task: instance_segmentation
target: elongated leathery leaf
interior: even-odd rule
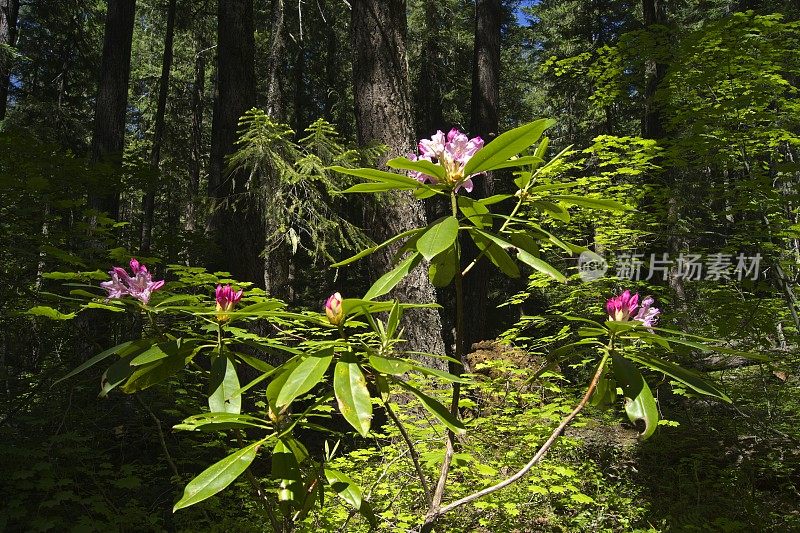
[[[640,372],[629,360],[617,355],[612,355],[614,376],[622,388],[625,399],[625,409],[629,418],[634,424],[641,419],[646,426],[640,435],[644,439],[650,438],[658,425],[659,416],[654,398],[650,389]]]
[[[210,466],[191,481],[185,488],[183,496],[174,506],[173,512],[191,506],[212,496],[224,489],[244,472],[254,460],[257,454],[258,448],[263,442],[263,440],[254,443],[233,453],[220,461]]]

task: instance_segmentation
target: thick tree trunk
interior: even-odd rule
[[[409,153],[414,147],[414,137],[405,46],[406,30],[406,2],[402,0],[356,0],[352,2],[351,31],[353,57],[353,82],[357,133],[359,144],[382,143],[389,147],[388,157]],[[380,205],[373,204],[365,212],[365,224],[378,243],[400,232],[427,224],[423,205],[408,192],[396,192]],[[437,312],[425,309],[409,313],[404,327],[408,341],[404,347],[408,349],[444,353],[440,318]],[[427,277],[426,268],[422,265],[409,274],[391,295],[403,302],[436,302],[435,292]],[[379,275],[390,268],[391,258],[396,249],[374,255],[375,274]]]
[[[479,135],[487,142],[497,136],[499,127],[499,104],[501,25],[502,8],[500,0],[477,0],[475,8],[475,26],[471,110],[471,133]],[[487,312],[490,269],[488,260],[480,261],[464,280],[466,307],[477,312],[466,313],[465,341],[467,347],[478,341],[485,340],[488,334],[487,327]],[[494,193],[492,173],[475,180],[475,189],[472,193],[480,197],[488,197]],[[466,262],[471,261],[479,252],[470,239],[463,239]]]
[[[176,5],[176,0],[169,0],[162,65],[155,118],[153,143],[150,158],[150,168],[158,175],[164,133],[166,105],[169,89],[170,72],[173,58],[173,47]],[[156,183],[151,183],[146,192],[143,201],[143,218],[140,249],[142,254],[149,253],[151,245],[154,213],[155,207],[155,195]]]
[[[0,45],[15,46],[17,33],[17,23],[19,8],[19,0],[0,0]],[[5,56],[4,52],[0,52],[0,122],[4,119],[6,114],[10,79],[11,63]]]
[[[254,59],[253,0],[225,0],[218,3],[217,83],[212,124],[212,138],[209,180],[209,195],[216,200],[215,210],[211,223],[221,254],[218,266],[230,272],[237,279],[254,282],[263,287],[265,280],[265,262],[260,256],[265,244],[263,216],[259,211],[256,192],[249,189],[249,174],[245,172],[228,172],[226,157],[235,151],[239,118],[256,104],[256,93]]]
[[[280,66],[283,59],[285,45],[284,30],[284,0],[273,0],[273,4],[272,17],[273,19],[270,50],[267,72],[266,111],[272,117],[282,121],[284,115],[284,109],[280,85]]]
[[[200,38],[197,45],[197,51],[195,57],[195,78],[192,86],[191,99],[192,121],[191,125],[188,194],[188,200],[186,212],[186,230],[193,232],[196,228],[196,204],[198,197],[202,164],[203,144],[202,140],[204,105],[205,77],[205,51],[204,40]]]
[[[422,52],[422,62],[420,75],[417,87],[417,107],[419,115],[419,128],[417,132],[417,138],[427,138],[438,130],[447,128],[444,123],[442,107],[441,54],[440,46],[443,17],[441,7],[438,2],[425,2],[425,19],[426,25],[425,42]]]
[[[661,109],[655,98],[656,91],[666,75],[667,65],[652,59],[648,59],[645,64],[645,109],[642,121],[642,137],[661,141],[665,136],[664,122]],[[682,194],[676,173],[671,169],[665,166],[662,174],[664,182],[671,192],[668,202],[667,211],[667,223],[673,232],[669,235],[667,245],[670,256],[674,262],[679,255],[683,244],[683,236],[677,233],[680,216],[680,198]],[[645,30],[655,25],[663,25],[667,23],[664,0],[643,0],[642,5]],[[677,308],[682,309],[686,308],[686,294],[683,280],[676,266],[672,266],[668,273],[668,284],[674,295]]]
[[[106,18],[103,51],[101,63],[99,87],[96,101],[94,122],[90,156],[92,163],[105,162],[121,169],[124,141],[125,125],[135,9],[135,0],[109,0]],[[119,212],[119,184],[112,184],[107,191],[90,196],[90,207],[108,213],[111,217],[117,219]]]

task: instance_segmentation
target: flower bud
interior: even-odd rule
[[[342,298],[340,293],[336,292],[327,299],[325,306],[325,312],[331,325],[339,326],[343,322],[344,316],[342,305]]]
[[[230,285],[223,286],[221,285],[217,285],[215,293],[216,300],[217,320],[220,322],[226,322],[230,317],[225,313],[231,311],[241,298],[243,293],[243,289],[235,292]]]

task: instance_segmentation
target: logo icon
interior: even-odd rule
[[[578,268],[579,276],[583,282],[590,282],[603,277],[608,269],[608,264],[604,257],[592,251],[588,250],[581,253],[578,260]]]

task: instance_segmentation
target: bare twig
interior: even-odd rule
[[[388,401],[384,402],[384,404],[387,413],[399,430],[406,443],[419,480],[424,492],[427,504],[430,505],[432,502],[432,498],[427,479],[424,472],[421,467],[419,460],[419,455],[404,426],[392,409]]]
[[[161,446],[168,464],[176,480],[180,481],[180,475],[176,465],[168,449],[161,423],[159,419],[145,402],[141,399],[139,395],[134,395],[137,401],[143,408],[154,422],[156,426]]]
[[[460,506],[478,499],[509,486],[527,474],[544,456],[567,426],[584,407],[595,390],[604,370],[606,360],[608,356],[606,355],[601,362],[585,394],[578,404],[563,420],[529,462],[512,476],[496,484],[462,498],[440,508],[431,510],[426,518],[421,531],[428,532],[432,530],[433,524],[438,517]]]

